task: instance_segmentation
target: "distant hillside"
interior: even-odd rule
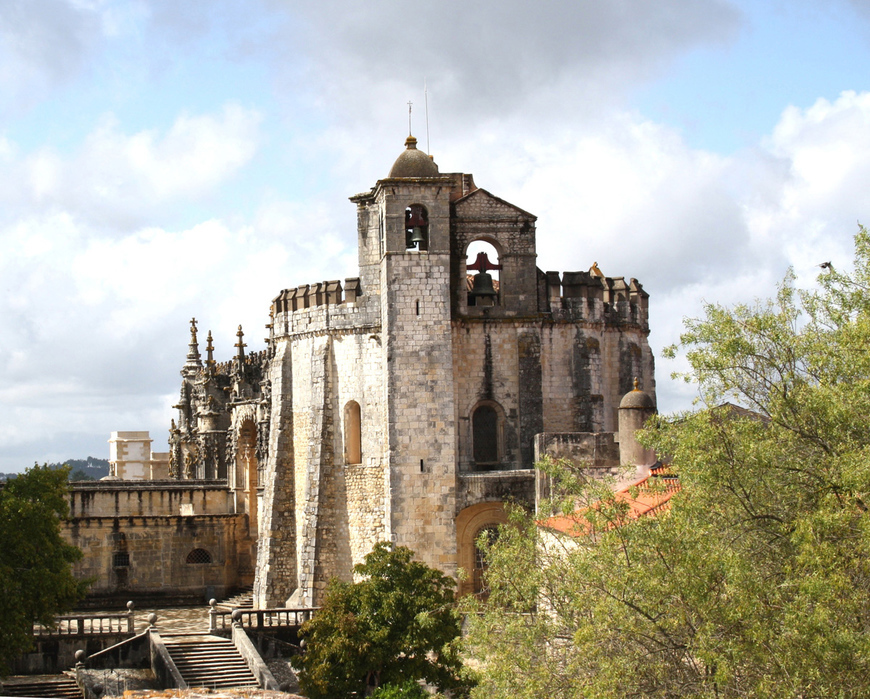
[[[109,475],[109,464],[108,460],[96,458],[90,456],[85,459],[70,459],[62,463],[48,463],[49,467],[57,469],[65,465],[69,465],[71,469],[69,481],[77,481],[98,480],[103,477]],[[0,481],[4,481],[8,479],[16,477],[18,473],[0,473]]]

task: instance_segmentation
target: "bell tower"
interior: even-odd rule
[[[431,157],[417,149],[417,140],[410,135],[386,179],[379,180],[371,192],[351,198],[359,205],[361,237],[364,229],[370,273],[374,273],[374,240],[376,235],[380,294],[381,344],[384,353],[389,485],[387,531],[395,543],[413,548],[420,559],[450,574],[455,573],[456,443],[454,396],[449,380],[453,371],[451,320],[450,201],[454,178],[442,175]]]

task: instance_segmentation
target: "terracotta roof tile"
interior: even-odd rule
[[[663,466],[651,470],[651,474],[615,492],[616,502],[627,504],[627,508],[622,523],[646,517],[652,517],[669,509],[671,497],[681,489],[678,478],[671,475],[669,467]],[[571,515],[558,515],[539,521],[537,526],[574,537],[586,536],[592,532],[592,525],[584,515],[586,508],[581,508]],[[607,528],[618,525],[618,522],[612,522]]]

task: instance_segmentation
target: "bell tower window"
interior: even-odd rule
[[[419,204],[414,204],[406,208],[405,213],[405,242],[407,250],[428,251],[429,241],[429,232],[428,213],[425,207]]]
[[[503,268],[498,259],[498,252],[494,246],[485,241],[475,241],[468,247],[466,264],[467,278],[467,306],[494,306],[499,305],[500,286],[499,271]],[[472,271],[477,273],[472,275]]]

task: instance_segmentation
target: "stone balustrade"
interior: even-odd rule
[[[132,601],[127,604],[128,612],[116,612],[64,615],[56,617],[54,626],[46,626],[39,624],[33,624],[33,635],[39,638],[69,636],[90,636],[134,634],[134,605]]]
[[[260,630],[281,627],[297,627],[308,621],[319,608],[318,607],[246,609],[240,608],[234,610],[218,609],[215,600],[211,600],[209,615],[209,630],[212,634],[217,631],[232,629],[233,623],[239,623],[243,628],[251,630]]]

